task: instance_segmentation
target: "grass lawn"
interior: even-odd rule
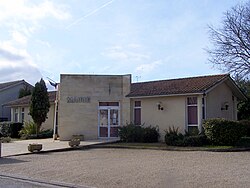
[[[233,146],[215,146],[211,145],[200,147],[187,147],[173,146],[169,146],[164,143],[165,142],[153,143],[130,143],[119,142],[115,143],[111,143],[103,145],[100,147],[115,148],[120,148],[139,149],[149,149],[164,150],[183,151],[231,151],[247,149],[249,148],[240,148]]]

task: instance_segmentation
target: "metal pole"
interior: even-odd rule
[[[2,146],[2,141],[0,139],[0,159],[1,157],[1,152],[2,148],[1,150]]]
[[[54,118],[54,124],[53,128],[54,126],[53,131],[53,140],[57,140],[56,125],[57,127],[56,123],[56,120],[57,116],[56,118],[57,110],[58,101],[57,98],[58,100],[57,95],[57,87],[55,87],[56,91],[56,98],[55,103]]]

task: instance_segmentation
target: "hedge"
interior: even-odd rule
[[[244,136],[250,137],[250,120],[241,120],[240,123],[244,126],[245,126],[246,131],[246,135]]]
[[[183,140],[183,146],[192,146],[197,147],[207,145],[209,144],[209,141],[205,135],[198,135],[194,136],[185,136]]]
[[[20,138],[19,133],[19,132],[23,127],[23,123],[6,122],[0,122],[0,137],[7,137],[16,138]]]
[[[234,145],[238,142],[241,137],[245,136],[246,132],[246,126],[236,121],[232,121],[223,119],[210,119],[204,121],[203,126],[205,131],[204,132],[207,137],[211,142],[211,144],[216,145],[230,145],[230,146]]]
[[[158,142],[159,136],[159,131],[158,127],[149,126],[147,127],[135,125],[132,123],[130,123],[125,126],[121,127],[119,127],[118,132],[121,141],[126,142],[142,142],[147,143]]]
[[[236,142],[236,146],[241,147],[250,147],[250,137],[241,137],[237,143]]]
[[[171,128],[170,126],[168,130],[165,130],[165,142],[167,145],[174,146],[183,146],[183,143],[184,135],[180,133],[179,132],[178,128],[173,127]]]

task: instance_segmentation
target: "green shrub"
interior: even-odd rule
[[[152,126],[148,126],[150,127],[145,127],[143,133],[143,142],[145,143],[149,143],[158,142],[159,136],[160,136],[159,131],[159,130],[158,126],[154,127]]]
[[[49,129],[45,130],[40,131],[39,135],[38,133],[38,138],[52,138],[53,136],[53,130],[52,129]]]
[[[211,142],[211,144],[216,145],[235,145],[238,140],[245,134],[245,126],[236,121],[232,121],[223,119],[211,119],[204,121],[203,126],[205,130],[205,134],[207,137]]]
[[[20,138],[19,132],[23,127],[23,123],[11,123],[10,126],[10,137],[13,138]]]
[[[19,131],[19,135],[23,138],[26,139],[31,135],[35,135],[36,133],[36,124],[34,122],[30,121],[26,122],[25,121],[23,129]]]
[[[22,123],[6,122],[0,122],[0,137],[6,137],[17,138],[21,137],[19,135],[19,131],[22,129],[23,125]]]
[[[158,127],[154,127],[152,126],[146,127],[135,125],[132,123],[130,123],[125,126],[121,127],[119,127],[118,133],[121,140],[121,141],[126,142],[158,142],[159,134],[159,132]]]
[[[204,135],[197,135],[195,136],[185,136],[183,140],[183,145],[186,146],[196,146],[194,147],[208,145],[209,143],[209,142],[206,136]]]
[[[236,146],[243,147],[250,147],[250,137],[241,137],[237,143],[236,142]]]
[[[121,141],[126,142],[142,142],[143,140],[143,130],[141,126],[135,125],[131,123],[125,126],[119,127],[118,132],[119,138],[120,136]]]
[[[25,124],[22,130],[20,132],[19,130],[19,135],[24,139],[28,139],[45,138],[52,138],[53,136],[53,131],[52,129],[44,130],[40,131],[37,136],[36,131],[36,124],[34,122],[30,121],[26,122],[25,123]]]
[[[10,125],[11,122],[0,122],[0,137],[10,137],[11,136]]]
[[[177,127],[176,129],[173,125],[172,129],[170,126],[168,130],[165,130],[165,142],[167,145],[174,146],[181,146],[183,145],[183,141],[184,137],[183,134],[179,133],[179,131]]]
[[[244,127],[245,125],[246,133],[245,131],[246,135],[244,136],[249,137],[250,137],[250,120],[241,120],[240,122]]]
[[[198,126],[188,126],[188,131],[185,131],[185,136],[195,136],[199,135],[199,131]]]

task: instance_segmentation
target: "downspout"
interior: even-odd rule
[[[202,123],[203,125],[204,120],[206,120],[207,111],[206,102],[206,95],[205,90],[202,96],[202,117],[201,126],[201,130],[203,130]]]

